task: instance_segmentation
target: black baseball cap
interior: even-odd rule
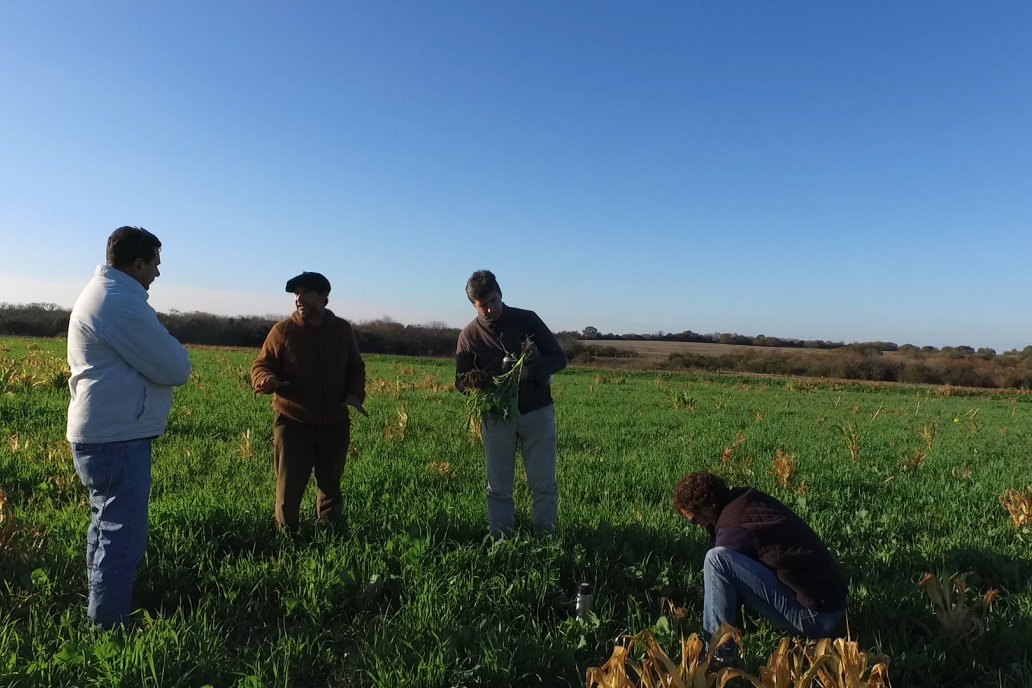
[[[330,283],[326,277],[319,273],[305,271],[287,281],[285,290],[286,292],[295,293],[300,289],[316,291],[322,293],[329,293],[331,289]]]

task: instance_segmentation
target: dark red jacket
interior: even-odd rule
[[[734,488],[732,492],[732,499],[722,510],[716,521],[714,545],[726,547],[757,560],[773,571],[779,580],[794,591],[800,603],[809,609],[820,612],[842,611],[846,609],[848,587],[832,554],[817,535],[801,518],[772,496],[751,488]]]
[[[505,305],[501,316],[497,321],[491,322],[479,316],[472,321],[460,332],[456,350],[456,387],[465,393],[464,375],[475,368],[494,377],[503,374],[503,359],[507,352],[518,358],[524,340],[529,337],[538,350],[527,366],[528,377],[520,382],[518,397],[519,413],[527,413],[547,406],[553,402],[550,391],[550,376],[566,367],[567,361],[565,354],[555,337],[535,312]]]

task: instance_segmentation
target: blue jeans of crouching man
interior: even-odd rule
[[[800,603],[794,591],[780,581],[773,572],[757,560],[725,547],[714,547],[707,552],[703,568],[704,590],[703,626],[707,639],[714,634],[722,622],[739,627],[738,615],[741,604],[746,605],[784,631],[812,638],[828,637],[836,631],[845,618],[845,610],[818,612],[807,608]]]
[[[111,628],[124,620],[132,608],[133,587],[137,566],[145,554],[148,536],[148,505],[151,482],[152,438],[129,441],[91,444],[72,443],[74,464],[80,480],[89,491],[92,517],[87,534],[86,560],[89,589],[87,617],[102,628]]]
[[[517,447],[521,447],[528,486],[533,496],[533,524],[546,532],[554,532],[557,523],[559,493],[556,478],[556,426],[554,406],[551,405],[523,414],[513,421],[506,422],[485,416],[482,425],[482,432],[487,471],[487,508],[490,531],[496,538],[512,533],[515,520],[515,510],[512,495],[513,490]]]

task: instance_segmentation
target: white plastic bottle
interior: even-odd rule
[[[592,588],[589,583],[581,583],[579,586],[575,605],[577,617],[582,620],[586,620],[593,609],[593,599]]]

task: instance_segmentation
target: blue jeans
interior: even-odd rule
[[[136,570],[146,551],[148,532],[148,505],[151,482],[152,438],[128,441],[90,444],[72,443],[72,451],[76,470],[84,486],[89,489],[92,516],[87,535],[86,559],[89,592],[87,617],[103,628],[110,628],[122,621],[131,611],[133,587]]]
[[[487,508],[490,531],[496,538],[510,534],[514,526],[515,510],[512,495],[513,490],[517,444],[521,445],[528,485],[533,497],[533,521],[536,526],[549,533],[554,532],[557,523],[559,493],[556,478],[556,426],[554,406],[550,404],[545,407],[523,414],[513,421],[507,422],[484,416],[482,424],[482,434],[487,470]]]
[[[784,631],[813,638],[826,637],[835,632],[845,616],[845,611],[816,612],[803,606],[792,589],[781,582],[772,571],[756,560],[725,547],[714,547],[707,552],[703,569],[704,589],[703,627],[708,640],[724,622],[739,628],[738,611],[743,603]]]

